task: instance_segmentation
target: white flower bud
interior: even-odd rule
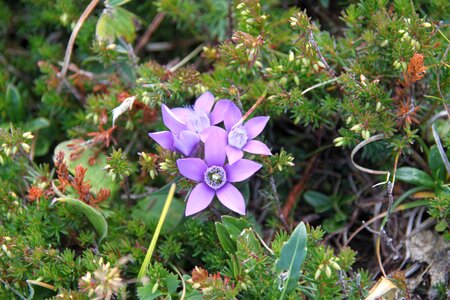
[[[331,277],[332,274],[331,269],[328,265],[325,267],[325,271],[326,275],[328,278]]]
[[[294,54],[292,50],[290,50],[289,53],[289,59],[288,57],[289,62],[295,61],[294,60]]]
[[[23,150],[27,153],[29,153],[30,149],[30,146],[29,145],[25,143],[21,143],[21,146]]]
[[[321,270],[319,268],[315,273],[314,279],[317,280],[319,279],[317,278],[319,278],[321,274]]]

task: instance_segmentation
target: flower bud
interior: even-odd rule
[[[305,66],[309,66],[310,62],[310,60],[308,58],[304,57],[302,58],[302,62]]]
[[[432,24],[428,22],[424,22],[422,25],[423,27],[428,28],[432,26]]]
[[[325,64],[323,62],[319,60],[317,63],[318,66],[322,68],[325,68]]]
[[[294,60],[294,54],[292,50],[290,50],[289,53],[289,59],[288,57],[289,62],[295,61]]]
[[[326,275],[328,278],[331,277],[332,274],[331,269],[328,265],[325,267],[325,271]]]
[[[321,274],[321,270],[319,268],[315,273],[314,279],[317,280],[319,279],[317,278],[319,278]]]
[[[23,150],[27,153],[29,153],[30,149],[30,146],[29,145],[25,143],[21,143],[21,146]]]
[[[23,138],[28,139],[33,139],[34,137],[31,132],[26,132],[22,134]]]
[[[381,43],[381,47],[386,47],[389,43],[389,42],[387,39],[385,40]]]
[[[376,106],[376,110],[377,112],[380,111],[381,107],[381,102],[377,102]]]
[[[336,270],[341,270],[340,266],[334,261],[333,261],[329,264]]]
[[[359,124],[355,125],[349,130],[354,131],[360,131],[361,129],[361,125]]]

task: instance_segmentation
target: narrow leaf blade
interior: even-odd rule
[[[306,257],[307,251],[307,234],[305,225],[303,222],[298,225],[285,245],[281,248],[280,257],[276,263],[276,270],[280,279],[280,283],[279,288],[282,292],[280,299],[282,299],[294,289],[301,274],[301,267]]]

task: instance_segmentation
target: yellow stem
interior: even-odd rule
[[[171,186],[167,197],[159,220],[153,236],[150,244],[145,258],[138,275],[138,279],[139,281],[145,276],[154,250],[161,230],[168,212],[171,203],[173,199],[176,187],[176,185],[174,182]]]

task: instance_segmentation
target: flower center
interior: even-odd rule
[[[248,138],[247,136],[247,132],[242,126],[238,126],[230,131],[228,135],[228,144],[236,148],[241,149],[244,147],[247,142]]]
[[[226,175],[225,170],[221,167],[215,166],[211,166],[213,167],[208,168],[204,174],[204,182],[210,187],[214,189],[218,189],[223,186],[226,182]]]
[[[200,133],[202,130],[211,126],[209,117],[207,113],[203,111],[192,111],[192,113],[188,120],[192,125],[195,131],[195,132]]]

